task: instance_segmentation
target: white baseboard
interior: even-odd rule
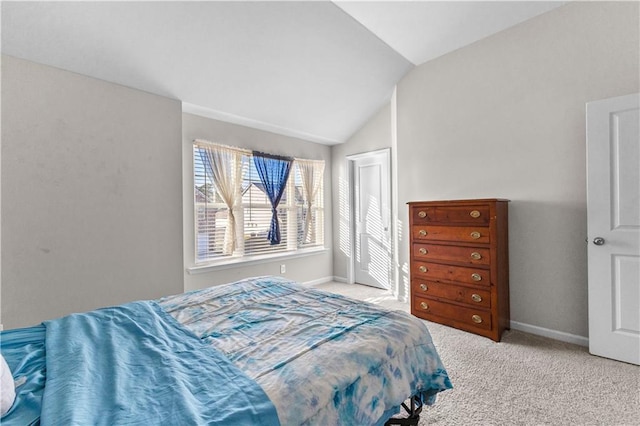
[[[568,333],[527,324],[510,320],[511,329],[520,331],[569,343],[587,347],[589,346],[589,339],[586,337],[576,335]]]
[[[348,282],[347,278],[340,277],[336,276],[333,276],[332,279],[333,281],[338,282],[344,283],[348,283]]]
[[[316,285],[331,281],[332,281],[334,277],[330,276],[329,277],[325,277],[314,280],[302,282],[300,284],[306,287],[312,287]]]

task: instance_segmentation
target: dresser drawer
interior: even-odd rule
[[[419,296],[425,296],[453,301],[483,308],[491,308],[491,295],[490,291],[479,288],[472,288],[451,284],[447,284],[418,279],[412,279],[412,294]]]
[[[446,241],[472,243],[490,243],[490,235],[489,228],[480,226],[474,227],[446,226],[424,225],[414,225],[412,228],[412,235],[415,241]]]
[[[416,206],[412,207],[413,224],[428,224],[433,223],[458,225],[467,224],[485,226],[489,224],[489,205],[470,205],[468,206]]]
[[[440,264],[415,261],[411,263],[411,276],[438,281],[449,281],[490,286],[490,271],[485,269],[473,268]]]
[[[449,319],[466,325],[484,329],[491,329],[491,315],[489,311],[480,309],[468,308],[414,295],[413,300],[412,310],[414,314],[422,317],[428,319],[430,315]]]
[[[441,245],[426,243],[413,243],[412,259],[424,261],[446,261],[462,263],[467,263],[473,265],[490,265],[490,250],[487,248],[469,247]]]

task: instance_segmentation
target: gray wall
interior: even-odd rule
[[[490,197],[510,198],[510,248],[511,314],[513,321],[579,336],[588,335],[587,287],[585,102],[636,92],[640,89],[639,3],[574,2],[418,67],[400,82],[397,88],[397,162],[402,165],[398,177],[398,217],[404,221],[403,234],[408,238],[406,201]],[[399,257],[401,264],[407,264],[408,246],[401,244]]]
[[[323,145],[195,115],[184,113],[183,118],[183,139],[182,156],[183,160],[184,236],[184,260],[185,270],[184,275],[185,291],[221,284],[252,276],[267,275],[283,275],[299,282],[310,283],[330,280],[333,274],[331,250],[332,245],[331,168],[330,146]],[[308,256],[275,260],[258,263],[243,264],[235,267],[224,266],[201,273],[191,273],[187,270],[195,265],[194,221],[193,198],[193,158],[192,143],[194,139],[201,139],[242,148],[259,150],[270,153],[325,161],[324,187],[325,191],[324,205],[325,209],[325,250]],[[280,264],[286,264],[286,274],[280,274]]]
[[[347,156],[391,147],[392,141],[392,130],[391,125],[392,113],[390,104],[386,104],[357,132],[345,143],[331,146],[332,167],[333,219],[333,239],[335,243],[333,254],[333,273],[336,280],[347,282],[351,260],[350,253],[352,242],[349,236],[349,223],[350,219],[349,204],[349,181]]]
[[[73,312],[181,292],[183,288],[182,253],[181,108],[180,102],[61,70],[10,57],[2,56],[2,213],[2,318],[5,328],[25,326]]]

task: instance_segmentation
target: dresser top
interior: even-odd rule
[[[452,200],[441,200],[425,201],[413,201],[407,202],[408,205],[419,204],[474,204],[492,202],[511,202],[507,199],[495,198],[485,198],[483,199],[474,199]]]

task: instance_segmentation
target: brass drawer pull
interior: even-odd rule
[[[428,271],[427,267],[423,266],[420,266],[419,268],[420,272],[423,272],[424,273]]]
[[[473,301],[478,303],[482,301],[482,297],[480,295],[476,294],[472,294],[471,297],[471,298]]]
[[[475,281],[481,281],[482,279],[481,275],[477,273],[473,273],[471,276],[472,280]]]
[[[470,235],[472,239],[479,239],[481,236],[480,232],[476,231],[472,231]]]
[[[418,217],[423,218],[425,218],[427,215],[425,211],[419,211],[418,213]]]
[[[427,249],[423,248],[420,248],[419,251],[420,254],[424,255],[428,253]]]
[[[482,319],[479,315],[473,315],[472,317],[472,321],[477,324],[482,323],[483,320]]]
[[[429,308],[428,304],[425,302],[421,302],[420,305],[421,308],[425,310],[428,310]]]
[[[420,289],[423,291],[427,291],[428,289],[427,285],[423,283],[421,284],[420,285]]]
[[[478,210],[474,210],[470,212],[470,216],[473,218],[477,218],[480,217],[481,214],[480,213]]]
[[[476,252],[472,252],[470,256],[472,259],[477,260],[481,259],[482,257],[480,253]]]
[[[424,237],[425,236],[427,235],[427,231],[425,230],[420,230],[419,233],[419,235]]]

